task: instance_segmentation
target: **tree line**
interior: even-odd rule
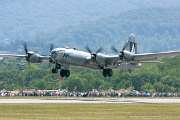
[[[130,73],[127,71],[114,71],[114,75],[110,78],[104,78],[102,75],[102,71],[96,71],[73,67],[71,69],[71,77],[63,79],[59,77],[59,74],[50,74],[51,69],[49,68],[47,63],[43,63],[38,65],[34,64],[27,64],[27,67],[24,72],[18,69],[17,64],[20,60],[12,59],[5,59],[0,62],[0,89],[15,90],[21,89],[22,84],[24,84],[24,89],[32,89],[41,90],[50,89],[48,90],[55,89],[65,89],[71,92],[75,91],[76,92],[87,92],[93,89],[104,90],[112,89],[116,90],[125,89],[132,89],[140,91],[159,92],[180,92],[180,65],[179,63],[180,57],[166,58],[162,59],[163,64],[143,64],[141,69],[135,69]],[[1,84],[5,82],[7,84]],[[21,81],[24,80],[24,83]],[[26,61],[21,61],[24,62]]]

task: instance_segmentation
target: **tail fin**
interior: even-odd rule
[[[129,38],[128,43],[126,49],[127,50],[135,54],[137,54],[137,44],[135,40],[135,33],[134,35],[133,33],[129,35]]]

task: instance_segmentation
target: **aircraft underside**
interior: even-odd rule
[[[113,74],[113,72],[111,68],[109,68],[97,67],[97,65],[84,65],[86,66],[81,66],[81,67],[94,70],[102,70],[103,72],[102,73],[104,77],[111,77]],[[52,67],[52,72],[53,74],[58,73],[58,70],[60,70],[60,73],[59,73],[61,77],[69,77],[70,75],[70,70],[68,69],[66,69],[59,64],[57,62],[54,67],[53,69]]]

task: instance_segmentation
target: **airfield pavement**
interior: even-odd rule
[[[47,99],[49,98],[41,99],[6,99],[0,98],[0,104],[4,104],[6,103],[11,104],[16,103],[20,104],[18,103],[180,103],[180,98],[165,98],[159,99],[161,98],[51,98]]]

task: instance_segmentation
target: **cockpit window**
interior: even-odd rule
[[[65,50],[59,50],[59,52],[65,52]]]
[[[57,51],[52,51],[51,53],[51,57],[54,58],[58,57],[57,56]]]

